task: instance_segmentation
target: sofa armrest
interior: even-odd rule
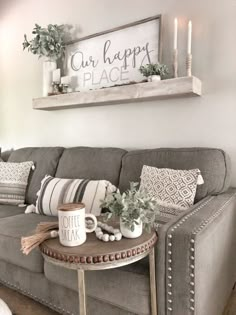
[[[231,189],[227,192],[217,196],[210,196],[195,205],[181,216],[168,223],[159,230],[159,241],[157,255],[157,263],[159,314],[190,315],[221,315],[235,281],[236,269],[236,189]]]

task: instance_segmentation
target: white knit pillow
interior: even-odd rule
[[[25,200],[25,196],[26,188],[28,183],[28,179],[30,171],[34,164],[31,160],[27,162],[17,163],[4,162],[0,162],[0,204],[8,204],[15,205],[24,204]]]
[[[159,205],[173,209],[184,210],[188,209],[194,202],[195,197],[198,184],[203,184],[203,180],[199,169],[185,170],[177,170],[165,168],[158,168],[144,165],[142,170],[141,177],[140,189],[146,191],[149,196],[154,197],[157,201]]]
[[[86,212],[88,213],[92,213],[97,216],[101,214],[101,210],[100,206],[101,202],[106,196],[109,193],[115,192],[118,189],[108,181],[104,180],[70,179],[55,178],[51,176],[46,176],[41,183],[41,188],[37,195],[39,196],[36,202],[36,206],[35,213],[51,216],[57,216],[58,214],[57,209],[59,205],[67,203],[76,203],[81,202],[85,204]],[[27,213],[31,212],[30,208],[34,211],[32,206],[26,210],[26,214]]]

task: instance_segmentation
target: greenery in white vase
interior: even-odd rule
[[[113,216],[120,217],[125,226],[134,232],[135,225],[139,224],[138,220],[140,219],[143,224],[144,229],[149,232],[154,225],[156,221],[156,215],[159,214],[156,201],[154,198],[150,197],[144,192],[138,189],[138,183],[133,183],[133,181],[130,185],[130,189],[123,193],[122,194],[119,192],[108,194],[104,201],[101,202],[101,207],[108,210],[104,215],[108,221]]]
[[[161,75],[159,76],[163,77],[169,73],[168,67],[164,64],[158,64],[160,63],[153,64],[155,63],[151,63],[144,66],[141,66],[139,69],[140,72],[143,76],[148,77],[155,75]]]
[[[64,36],[65,34],[64,29],[64,25],[56,25],[50,24],[45,28],[37,24],[36,23],[32,33],[35,37],[28,41],[26,34],[24,35],[23,50],[27,49],[28,47],[28,51],[40,57],[45,57],[51,60],[57,60],[64,56],[65,50]]]

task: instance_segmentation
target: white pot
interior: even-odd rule
[[[0,299],[0,315],[12,315],[12,313],[4,301]]]
[[[125,224],[122,220],[122,218],[120,218],[120,229],[123,236],[127,238],[137,238],[142,235],[143,227],[143,225],[140,219],[138,219],[136,220],[140,223],[138,225],[134,224],[134,231],[131,231]]]
[[[161,80],[161,76],[159,75],[151,75],[153,76],[149,76],[148,79],[149,82],[156,82]]]
[[[44,97],[48,96],[48,94],[52,92],[53,73],[53,71],[57,69],[57,66],[56,61],[47,60],[43,62],[43,95]]]

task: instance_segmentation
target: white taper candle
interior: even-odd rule
[[[187,49],[187,53],[190,54],[191,54],[192,38],[192,21],[190,20],[188,24],[188,36]]]
[[[177,50],[177,45],[178,31],[178,20],[176,17],[174,20],[174,50]]]

